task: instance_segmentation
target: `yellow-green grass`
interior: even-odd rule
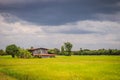
[[[16,80],[16,79],[5,74],[0,72],[0,80]]]
[[[38,59],[40,58],[24,59],[20,59],[16,58],[14,59],[9,56],[0,56],[0,73],[7,75],[5,76],[13,77],[18,80],[120,80],[120,56],[56,56],[56,58],[46,58]],[[1,79],[8,80],[12,80],[12,77],[11,79],[3,79],[6,77],[0,76],[0,80],[3,80]]]

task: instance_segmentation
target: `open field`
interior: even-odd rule
[[[45,58],[41,59],[37,58],[31,59],[16,59],[18,58],[12,59],[11,57],[7,56],[0,56],[0,80],[120,80],[120,56],[58,56],[55,58]]]

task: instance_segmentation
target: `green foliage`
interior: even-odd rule
[[[73,51],[74,55],[120,55],[120,50],[114,49],[103,49],[95,50],[83,49],[85,50],[81,49],[79,50],[81,51]]]
[[[6,48],[6,53],[10,55],[14,58],[15,56],[18,52],[18,47],[14,44],[10,44],[12,45],[8,45]]]
[[[71,50],[73,46],[70,42],[66,42],[64,43],[65,55],[70,56],[71,56]]]
[[[13,59],[16,55],[18,58],[28,58],[32,57],[31,53],[27,50],[25,49],[21,49],[23,48],[18,47],[14,44],[10,44],[12,45],[8,45],[6,48],[6,51],[8,55],[12,55]]]
[[[1,56],[6,55],[5,51],[1,49],[0,52],[0,54]]]
[[[48,53],[51,54],[55,53],[54,49],[50,49],[49,48]]]
[[[58,54],[60,54],[60,50],[56,48],[54,48],[55,55],[56,54],[60,55]]]
[[[52,49],[49,49],[48,52],[50,54],[60,54],[60,50],[56,48]]]
[[[83,53],[83,51],[81,47],[79,52],[78,50],[78,55],[82,55]]]
[[[25,49],[19,48],[19,52],[15,55],[19,58],[31,58],[32,57],[31,53],[27,50]]]
[[[73,53],[73,55],[79,55],[81,53],[78,51],[72,51]]]
[[[65,53],[64,54],[65,50],[64,52],[64,46],[61,46],[61,50],[60,55],[64,55]]]

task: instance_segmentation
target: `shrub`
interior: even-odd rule
[[[16,56],[19,58],[31,58],[32,56],[30,52],[28,50],[19,48],[19,51]]]

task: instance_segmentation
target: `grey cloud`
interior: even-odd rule
[[[100,32],[92,31],[88,30],[84,30],[76,28],[72,29],[74,28],[67,30],[59,30],[55,31],[45,30],[47,33],[51,33],[56,34],[54,33],[65,34],[82,34],[80,35],[85,34],[96,34],[94,33],[98,34],[96,33],[100,34]],[[103,34],[103,33],[102,32],[102,34]]]
[[[102,21],[110,20],[116,22],[114,21],[119,22],[120,22],[120,12],[118,12],[114,14],[99,14],[93,15],[97,17],[97,19],[101,20]]]
[[[28,2],[27,0],[23,0],[20,2],[15,0],[11,0],[11,4],[13,1],[14,5],[10,4],[8,5],[4,5],[1,0],[0,11],[1,12],[7,12],[17,16],[22,19],[24,20],[38,24],[49,25],[61,25],[66,23],[75,22],[81,20],[96,20],[98,19],[96,15],[95,17],[94,15],[99,14],[109,14],[111,15],[116,13],[120,11],[120,7],[115,5],[120,2],[119,0],[87,0],[62,0],[58,1],[54,0],[38,0],[31,0]],[[9,1],[7,0],[6,0],[7,2]]]
[[[102,21],[78,21],[80,22],[65,24],[67,25],[53,26],[31,25],[28,23],[24,24],[23,25],[21,21],[18,21],[14,23],[9,23],[4,21],[2,16],[1,18],[0,16],[0,26],[4,26],[5,27],[0,27],[0,35],[0,48],[4,48],[8,45],[14,43],[22,47],[29,48],[30,46],[41,47],[53,48],[55,47],[59,48],[64,42],[69,41],[75,46],[77,46],[73,49],[79,49],[80,47],[79,45],[82,45],[82,47],[88,48],[86,47],[92,48],[101,48],[100,45],[104,48],[108,47],[109,48],[117,48],[119,49],[120,42],[118,37],[120,32],[119,31],[120,27],[119,26],[120,24],[116,22],[106,21],[100,22]],[[107,34],[101,35],[101,33],[103,33],[105,32]],[[93,46],[91,47],[89,46],[90,43]],[[5,35],[5,34],[9,34],[10,35]],[[78,45],[76,44],[80,44]],[[116,41],[117,40],[119,41]],[[110,45],[112,46],[109,46]]]
[[[96,48],[120,48],[119,34],[120,34],[119,30],[120,30],[119,24],[120,20],[119,18],[120,12],[120,5],[119,7],[120,0],[28,0],[0,0],[0,13],[3,17],[0,16],[0,48],[5,48],[5,46],[9,44],[14,43],[26,48],[31,47],[29,46],[44,47],[53,48],[57,46],[61,45],[66,41],[70,41],[76,48],[74,49],[79,49],[81,44],[81,47],[87,48],[87,47],[95,49]],[[4,21],[3,19],[4,16]]]

